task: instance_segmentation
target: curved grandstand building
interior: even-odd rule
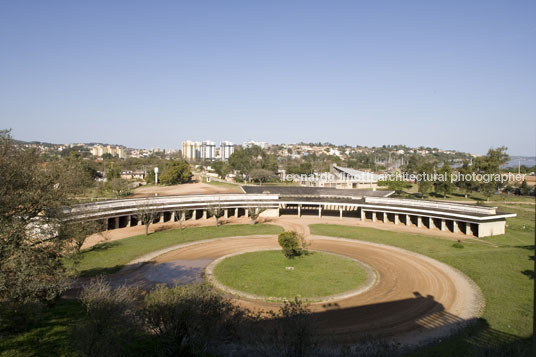
[[[242,186],[244,193],[236,194],[169,196],[115,200],[83,204],[72,207],[67,211],[73,219],[88,219],[102,221],[107,230],[137,225],[142,225],[139,216],[141,211],[150,211],[156,214],[155,222],[208,219],[216,207],[222,211],[224,218],[248,216],[250,210],[262,210],[261,216],[270,217],[285,215],[322,217],[327,216],[337,217],[341,219],[355,219],[364,222],[381,222],[388,224],[411,226],[418,228],[470,235],[476,237],[484,237],[505,234],[506,218],[516,215],[497,211],[496,207],[488,207],[446,202],[390,198],[392,191],[380,191],[300,187],[278,187]]]

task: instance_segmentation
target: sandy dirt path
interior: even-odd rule
[[[483,308],[483,299],[479,289],[475,284],[458,271],[444,264],[427,257],[404,250],[388,246],[352,240],[327,237],[310,236],[311,249],[329,252],[347,256],[359,260],[373,268],[377,275],[376,284],[370,289],[358,295],[327,303],[315,303],[310,305],[314,318],[322,332],[341,341],[351,342],[365,335],[393,338],[400,342],[414,344],[447,335],[453,331],[480,316]],[[257,249],[279,248],[276,237],[262,236],[219,239],[192,244],[156,257],[150,263],[163,264],[176,261],[209,261],[225,255]],[[271,310],[278,309],[280,305],[266,302],[235,297],[235,301],[242,306],[252,309]]]
[[[200,194],[209,194],[232,193],[243,193],[239,186],[233,187],[225,185],[220,186],[203,183],[189,183],[185,184],[168,186],[155,186],[153,185],[140,187],[134,190],[133,194],[128,198],[134,198],[155,196],[156,193],[159,196],[181,195]]]
[[[370,335],[395,339],[400,342],[414,344],[445,336],[481,315],[485,303],[478,287],[462,273],[442,263],[421,255],[394,247],[353,240],[310,235],[309,224],[318,223],[327,223],[378,228],[394,231],[432,235],[449,240],[464,239],[463,235],[447,234],[443,232],[391,224],[364,222],[354,219],[282,216],[277,218],[265,219],[265,223],[281,225],[285,230],[294,230],[306,236],[311,242],[311,249],[325,251],[348,256],[371,266],[378,273],[375,286],[359,295],[327,303],[316,303],[311,305],[314,318],[323,333],[342,342],[351,342],[365,335]],[[255,249],[278,248],[277,236],[252,236],[248,237],[221,238],[191,243],[178,247],[172,247],[165,253],[149,255],[146,260],[149,264],[119,272],[115,279],[128,280],[151,284],[146,274],[174,274],[176,269],[184,269],[199,272],[212,261],[224,255]],[[108,239],[119,239],[143,233],[144,227],[131,227],[107,232]],[[238,304],[251,309],[279,309],[278,304],[235,298]],[[151,225],[151,231],[179,227],[179,222]],[[214,225],[214,220],[187,221],[186,226]],[[248,218],[228,219],[227,224],[243,224],[252,222]],[[93,244],[99,240],[95,238]]]

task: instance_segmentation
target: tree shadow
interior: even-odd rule
[[[113,241],[109,242],[103,242],[95,245],[89,248],[85,249],[80,253],[82,254],[97,251],[104,251],[116,246],[119,244],[117,241]]]
[[[447,356],[458,355],[483,356],[508,356],[512,355],[527,356],[531,355],[531,339],[517,336],[493,329],[485,319],[479,318],[464,319],[446,311],[443,305],[435,300],[433,296],[424,296],[414,291],[415,297],[348,308],[343,308],[337,303],[325,303],[322,307],[326,310],[319,312],[314,312],[310,314],[316,335],[325,341],[329,341],[334,346],[349,344],[358,345],[375,341],[386,346],[394,342],[400,349],[414,355],[432,356],[441,355]],[[272,324],[278,321],[274,319],[264,323]]]
[[[120,265],[116,265],[111,267],[93,268],[80,271],[78,276],[81,278],[88,278],[97,276],[102,275],[106,275],[113,274],[118,272],[126,266],[122,264]]]
[[[533,270],[525,270],[520,272],[522,273],[522,274],[528,277],[529,277],[530,280],[534,280],[535,274]]]

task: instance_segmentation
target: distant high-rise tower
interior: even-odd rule
[[[214,161],[216,157],[216,153],[215,150],[216,146],[214,142],[210,141],[203,141],[201,144],[201,159],[203,160]]]
[[[228,141],[222,141],[220,144],[220,153],[222,161],[227,161],[234,151],[234,146],[232,142]]]
[[[201,143],[199,142],[187,141],[183,141],[182,144],[182,157],[186,160],[198,160],[200,157]]]

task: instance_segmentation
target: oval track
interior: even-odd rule
[[[372,288],[359,295],[327,303],[315,303],[310,305],[315,320],[321,332],[342,341],[353,341],[365,335],[394,338],[399,342],[412,344],[421,343],[430,338],[437,338],[448,334],[480,316],[483,308],[483,299],[479,288],[463,274],[449,266],[427,257],[401,249],[388,246],[354,240],[315,236],[310,236],[311,249],[341,254],[361,261],[371,266],[378,274],[377,282]],[[216,259],[225,255],[258,249],[279,248],[276,237],[271,236],[230,238],[206,241],[192,244],[156,257],[153,261],[157,264],[177,260],[185,260]],[[237,303],[250,309],[276,309],[279,305],[266,302],[235,298]]]

